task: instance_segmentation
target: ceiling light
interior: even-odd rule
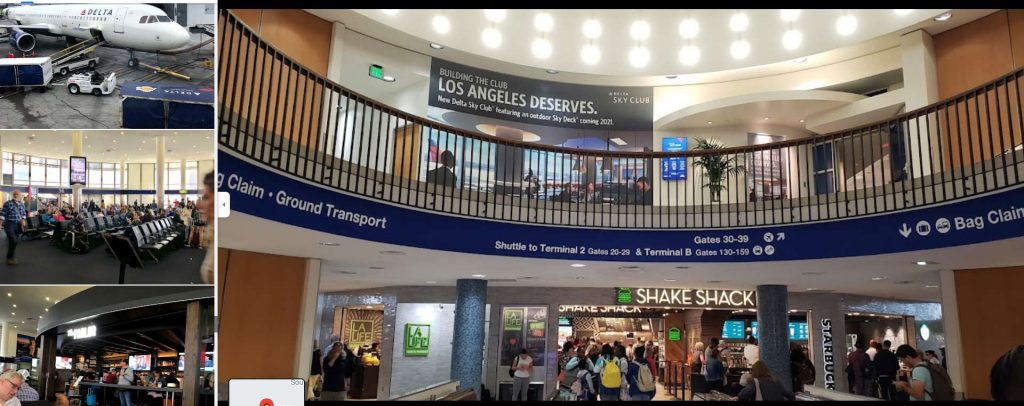
[[[442,15],[437,15],[432,19],[432,24],[434,31],[440,34],[447,34],[450,29],[450,21],[446,16]]]
[[[574,279],[578,280],[582,280],[586,278],[585,277],[579,276]]]
[[[485,16],[488,20],[496,23],[500,22],[504,20],[506,16],[506,9],[485,9],[484,12]]]
[[[688,18],[680,22],[678,29],[679,34],[682,38],[687,39],[691,39],[696,37],[699,32],[699,25],[698,21],[692,18]]]
[[[630,29],[630,34],[633,39],[639,41],[644,41],[649,37],[650,33],[650,25],[646,21],[642,20],[638,20],[631,24]]]
[[[44,311],[48,312],[48,308],[44,308]]]
[[[884,276],[878,276],[876,277],[872,277],[871,280],[876,281],[884,280],[888,278]]]
[[[793,50],[797,48],[801,45],[803,37],[801,31],[794,29],[792,29],[785,32],[782,38],[782,43],[784,47],[788,50]]]
[[[617,145],[622,146],[627,145],[627,143],[623,140],[621,138],[615,137],[617,138],[612,138],[609,140]]]
[[[677,266],[674,268],[679,269],[688,269],[691,267],[687,266]]]
[[[730,19],[729,23],[730,29],[734,32],[743,32],[748,28],[749,24],[749,18],[745,14],[741,13],[735,13]]]
[[[581,268],[586,266],[585,264],[579,263],[574,263],[569,265],[572,267],[577,268]]]
[[[392,76],[386,75],[382,77],[382,80],[386,82],[394,82],[397,80]],[[193,147],[195,147],[194,145]]]
[[[552,30],[554,22],[552,16],[546,13],[539,13],[534,17],[534,21],[533,21],[535,29],[542,32],[549,32]]]
[[[544,38],[538,38],[533,41],[531,49],[534,56],[539,59],[547,59],[552,53],[552,47],[551,42]]]
[[[16,308],[18,306],[16,304],[12,304],[12,307]]]
[[[601,36],[602,28],[601,23],[595,19],[589,19],[584,22],[582,29],[584,36],[591,39],[595,39]]]
[[[802,119],[798,121],[801,123],[805,123],[805,121],[806,120]]]
[[[378,253],[385,255],[405,255],[405,252],[392,250],[387,250],[385,251],[381,251]]]
[[[927,288],[937,288],[940,286],[937,284],[929,284],[924,286]]]
[[[909,14],[914,10],[908,9],[894,9],[893,11],[896,15],[900,16],[904,16]]]
[[[474,276],[472,277],[481,278],[486,278],[486,275],[480,274],[475,274],[471,276]]]
[[[949,20],[952,16],[951,12],[946,12],[934,18],[935,21],[939,21],[940,22]]]
[[[443,49],[444,47],[445,46],[436,43],[430,42],[429,45],[431,48],[436,49]]]
[[[723,282],[719,280],[718,280],[710,280],[705,283],[712,284],[718,284]]]
[[[485,45],[491,48],[496,48],[501,45],[502,40],[502,36],[500,31],[493,27],[488,27],[483,31],[482,35],[482,39]]]
[[[766,117],[762,117],[764,118],[762,119],[766,121],[770,119],[769,118],[768,116],[764,116]]]
[[[586,64],[591,65],[597,64],[600,60],[601,54],[600,48],[595,45],[590,44],[583,47],[581,51],[581,57]]]
[[[320,245],[325,246],[340,246],[340,244],[339,243],[331,242],[320,242]]]
[[[691,45],[687,45],[681,49],[678,56],[680,63],[686,66],[692,66],[696,64],[700,59],[701,54],[699,48],[695,46]]]
[[[836,25],[836,29],[839,34],[843,36],[847,36],[851,34],[856,31],[858,24],[856,17],[847,14],[842,16],[837,20]]]
[[[558,74],[559,72],[559,71],[551,69],[547,69],[546,72],[550,74]]]
[[[814,291],[818,290],[818,288],[806,288],[807,291]]]
[[[709,125],[713,124],[713,121],[707,121],[708,126]]]
[[[12,297],[12,295],[9,291],[7,294],[8,297]]]
[[[739,60],[746,58],[749,54],[750,50],[750,43],[745,40],[737,40],[732,43],[730,47],[730,53],[733,58]]]
[[[429,284],[435,284],[438,282],[434,281],[427,281],[424,283]]]
[[[678,280],[674,279],[664,279],[665,282],[675,282]]]
[[[919,266],[926,266],[930,263],[927,261],[918,261],[915,263]]]
[[[51,299],[49,297],[45,297],[45,300],[48,301]]]
[[[705,310],[710,311],[713,309],[711,308],[705,308]]]
[[[399,11],[398,9],[381,9],[380,11],[385,14],[391,16],[397,15]]]
[[[636,68],[643,68],[649,63],[650,59],[650,54],[649,50],[645,47],[634,47],[629,54],[629,60],[631,65]]]
[[[785,22],[793,22],[797,20],[801,14],[801,10],[797,9],[780,9],[780,15],[781,19]]]
[[[667,75],[666,78],[669,79],[675,79],[679,76],[675,75]]]

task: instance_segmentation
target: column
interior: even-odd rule
[[[121,181],[118,186],[122,191],[128,189],[127,186],[128,182],[127,177],[127,170],[126,166],[127,164],[123,159],[120,163],[120,177]],[[120,204],[124,205],[128,204],[128,195],[124,193],[120,193]]]
[[[481,383],[485,329],[487,294],[487,281],[480,279],[458,279],[456,287],[457,299],[456,304],[454,325],[459,327],[454,331],[452,347],[451,379],[460,381],[459,389],[472,388],[476,392],[479,400]]]
[[[38,392],[41,399],[47,399],[54,395],[57,384],[57,377],[55,367],[55,358],[57,354],[56,345],[56,334],[55,330],[50,330],[50,333],[44,334],[40,337],[37,351],[40,361],[39,385]]]
[[[938,101],[938,86],[932,37],[922,29],[901,36],[901,47],[906,111],[913,111]],[[930,175],[935,164],[931,162],[932,156],[938,154],[938,141],[929,140],[930,137],[934,137],[939,127],[938,114],[931,114],[907,121],[904,135],[907,139],[906,148],[911,167],[907,175],[911,177],[920,177]]]
[[[785,285],[758,285],[757,290],[757,312],[759,359],[767,364],[773,377],[787,388],[792,390],[788,326],[788,293]]]
[[[72,134],[72,145],[73,147],[72,156],[83,156],[83,133],[80,131],[74,131]],[[77,211],[81,206],[81,189],[85,186],[81,185],[71,186],[72,190],[72,205]]]
[[[155,184],[156,196],[156,202],[159,207],[164,207],[165,177],[166,173],[165,160],[165,154],[166,150],[165,145],[165,137],[162,135],[158,135],[156,141],[156,180]]]
[[[183,158],[180,162],[180,180],[179,185],[181,190],[187,189],[186,184],[186,162]],[[185,195],[179,190],[174,192],[179,195],[182,202],[184,205]]]
[[[0,331],[0,357],[14,357],[16,350],[16,330],[14,322],[4,322]]]
[[[954,388],[958,392],[966,392],[963,361],[962,340],[960,326],[956,284],[954,270],[941,270],[940,277],[942,319],[946,350],[944,355],[948,372]]]
[[[186,323],[184,357],[185,370],[182,385],[182,405],[196,405],[198,398],[200,371],[205,362],[204,356],[205,352],[205,346],[202,342],[202,334],[203,324],[201,304],[199,301],[188,302],[186,309]]]

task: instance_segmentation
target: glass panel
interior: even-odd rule
[[[185,189],[193,190],[198,189],[198,161],[190,161],[186,163],[186,182]]]

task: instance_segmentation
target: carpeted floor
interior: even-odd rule
[[[21,241],[16,248],[17,266],[9,266],[4,259],[7,251],[7,239],[0,234],[0,285],[19,284],[45,285],[50,284],[118,284],[119,263],[112,255],[106,252],[106,246],[101,244],[86,254],[71,254],[49,244],[49,240],[41,239],[30,241]],[[147,256],[142,256],[144,268],[138,269],[126,268],[125,284],[202,284],[200,269],[207,251],[186,247],[177,250],[169,252],[162,257],[158,256],[159,263],[155,263]]]

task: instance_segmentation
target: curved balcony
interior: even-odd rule
[[[880,122],[823,135],[771,144],[678,152],[616,152],[574,149],[518,142],[456,128],[399,111],[320,76],[269,45],[230,12],[222,9],[219,18],[219,139],[221,150],[333,190],[392,204],[451,215],[518,223],[599,228],[657,229],[705,229],[784,225],[862,217],[948,203],[1018,186],[1024,177],[1024,166],[1021,81],[1024,70],[1018,70],[955,97]],[[663,180],[663,169],[675,166],[689,172],[686,180]],[[635,181],[639,176],[650,179],[648,191]]]

